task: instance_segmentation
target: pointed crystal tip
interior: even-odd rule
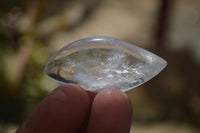
[[[65,83],[71,83],[78,84],[86,90],[93,91],[97,92],[103,89],[110,88],[115,88],[120,90],[125,91],[129,90],[144,83],[152,78],[165,68],[167,64],[165,60],[158,56],[150,52],[129,43],[115,39],[107,37],[92,37],[90,38],[83,39],[74,42],[70,44],[63,48],[54,55],[49,61],[45,69],[45,73],[52,78],[60,82]]]

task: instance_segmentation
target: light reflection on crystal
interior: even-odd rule
[[[59,81],[63,83],[74,83],[79,85],[85,89],[91,91],[95,91],[97,92],[103,89],[110,88],[115,88],[124,91],[131,89],[149,80],[156,75],[167,65],[166,61],[156,55],[134,45],[119,40],[106,37],[92,37],[77,41],[68,45],[56,53],[50,60],[47,65],[45,69],[46,74],[54,79]]]

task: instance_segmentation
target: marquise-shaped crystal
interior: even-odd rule
[[[124,91],[128,90],[140,85],[145,82],[149,80],[160,72],[167,64],[167,62],[158,56],[150,52],[129,43],[115,39],[107,37],[93,37],[89,38],[83,39],[74,42],[66,46],[56,53],[49,61],[45,69],[45,73],[52,78],[59,81],[63,83],[71,83],[78,84],[86,90],[93,91],[97,92],[103,89],[110,88],[115,88]]]

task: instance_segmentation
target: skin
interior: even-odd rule
[[[98,93],[84,91],[81,87],[73,84],[67,84],[57,88],[46,97],[38,106],[24,123],[15,133],[130,133],[130,128],[132,116],[132,106],[130,101],[127,95],[119,90],[115,89],[107,89],[103,90]]]

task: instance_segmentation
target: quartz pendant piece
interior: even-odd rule
[[[93,91],[97,92],[103,89],[110,88],[114,88],[126,91],[140,85],[149,80],[160,72],[167,64],[165,60],[154,54],[141,48],[129,43],[115,39],[107,37],[92,37],[90,38],[82,39],[74,42],[66,46],[56,53],[49,61],[45,69],[45,73],[52,78],[59,81],[63,83],[73,83],[79,85],[86,90]]]

